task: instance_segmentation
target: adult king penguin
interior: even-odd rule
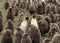
[[[28,23],[28,19],[30,18],[26,17],[25,16],[25,21],[24,19],[19,27],[21,28],[21,31],[22,29],[25,34],[26,31]]]
[[[38,29],[38,25],[37,20],[35,15],[34,14],[31,20],[31,24],[37,27]]]

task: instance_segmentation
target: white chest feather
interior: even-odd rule
[[[42,2],[45,2],[45,0],[42,0]]]
[[[38,28],[37,20],[36,19],[32,19],[31,22],[31,24],[37,27]]]
[[[22,29],[25,33],[27,26],[27,21],[23,21],[21,24],[20,29],[21,27],[21,31]]]

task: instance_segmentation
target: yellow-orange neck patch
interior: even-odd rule
[[[36,20],[36,18],[32,18],[32,20]]]

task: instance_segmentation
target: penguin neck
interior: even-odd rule
[[[24,22],[28,22],[28,20],[24,20]]]
[[[36,20],[36,18],[32,18],[32,20]]]

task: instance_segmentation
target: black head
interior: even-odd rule
[[[28,17],[25,18],[28,22],[29,18]]]

